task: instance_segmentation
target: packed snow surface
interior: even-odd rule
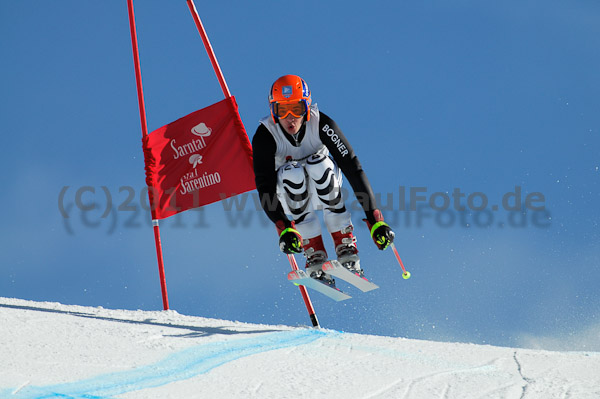
[[[454,343],[446,343],[352,334],[323,329],[262,325],[186,316],[173,311],[140,311],[114,310],[0,298],[0,399],[82,398],[179,398],[522,398],[600,398],[600,352],[556,352]]]

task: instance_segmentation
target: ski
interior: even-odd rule
[[[301,270],[292,270],[288,275],[288,280],[296,285],[301,285],[319,292],[327,296],[336,301],[340,301],[352,298],[351,296],[336,288],[331,287],[312,278],[307,275],[305,271]]]
[[[367,292],[379,288],[377,285],[371,282],[367,279],[356,274],[343,267],[337,260],[331,260],[323,264],[322,269],[325,273],[329,274],[335,277],[343,280],[352,285],[353,285],[362,291]]]

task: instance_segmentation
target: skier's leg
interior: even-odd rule
[[[306,178],[305,170],[302,165],[294,161],[290,161],[279,168],[277,178],[277,191],[278,197],[287,215],[295,222],[296,228],[303,238],[309,239],[321,235],[321,227],[311,202],[308,182]]]
[[[327,156],[320,154],[314,154],[307,159],[305,167],[310,180],[309,187],[312,192],[313,202],[314,209],[322,209],[325,223],[329,232],[334,232],[351,225],[351,216],[345,205],[341,190],[342,182],[342,176],[341,172],[335,163]]]
[[[356,271],[360,271],[358,252],[356,245],[356,239],[352,232],[353,228],[351,220],[351,213],[347,210],[342,193],[342,176],[341,172],[335,163],[328,157],[321,154],[316,154],[307,159],[306,168],[310,180],[309,186],[313,192],[313,198],[319,202],[315,206],[323,209],[324,220],[328,230],[331,234],[333,239],[338,260],[345,266]]]
[[[304,167],[296,162],[288,162],[278,169],[278,178],[277,193],[286,213],[295,223],[297,229],[303,239],[304,254],[307,259],[306,266],[307,271],[311,277],[327,280],[326,283],[333,284],[333,280],[331,279],[321,271],[322,264],[327,261],[327,253],[324,246],[321,234],[321,226],[312,204],[311,197],[311,192]]]

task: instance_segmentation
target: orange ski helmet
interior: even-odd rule
[[[273,120],[276,124],[280,116],[285,118],[290,112],[295,116],[300,117],[305,114],[307,122],[310,118],[310,113],[311,95],[309,87],[303,79],[295,75],[286,75],[277,79],[272,85],[269,96],[270,109]],[[304,111],[303,115],[299,115],[288,106],[300,103],[304,105]],[[280,110],[279,104],[284,105]],[[285,115],[280,114],[285,113]]]

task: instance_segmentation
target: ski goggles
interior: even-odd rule
[[[305,101],[301,100],[300,101],[291,103],[274,103],[274,111],[275,115],[279,118],[285,118],[291,113],[294,117],[299,118],[303,117],[306,114],[307,110],[306,106]]]

